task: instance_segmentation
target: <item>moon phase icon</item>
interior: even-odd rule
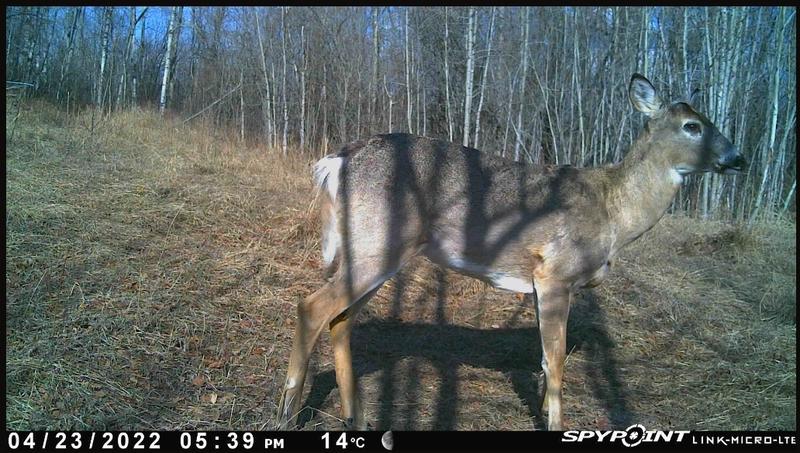
[[[384,448],[388,450],[392,450],[393,448],[393,436],[391,431],[388,431],[383,434],[381,438],[381,442]]]

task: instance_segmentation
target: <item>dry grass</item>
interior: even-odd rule
[[[292,335],[295,303],[320,285],[317,214],[311,207],[310,159],[282,159],[276,151],[243,146],[200,127],[186,127],[148,112],[124,112],[99,120],[87,112],[69,116],[41,103],[24,104],[7,147],[6,265],[7,429],[271,429]],[[574,427],[606,427],[638,422],[647,426],[699,429],[796,429],[795,224],[764,224],[751,229],[670,216],[622,254],[605,286],[580,294],[571,313],[565,389],[567,424]],[[420,261],[385,286],[362,314],[354,335],[354,356],[369,420],[375,427],[402,429],[529,429],[543,426],[531,409],[538,393],[535,376],[541,354],[532,309],[518,298]],[[305,429],[340,428],[329,341],[323,337],[310,376]]]

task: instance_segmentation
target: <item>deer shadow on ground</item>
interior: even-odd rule
[[[542,352],[538,329],[534,326],[481,329],[444,323],[437,315],[437,322],[403,322],[391,319],[371,318],[353,328],[353,347],[354,370],[359,379],[380,371],[377,420],[369,420],[380,430],[396,429],[411,430],[423,429],[454,430],[458,424],[459,385],[458,368],[463,365],[501,372],[509,377],[514,392],[527,409],[536,430],[546,429],[546,417],[538,411],[541,399],[541,362]],[[614,353],[614,343],[607,330],[606,316],[593,290],[584,290],[574,305],[567,333],[567,351],[582,351],[586,358],[584,373],[591,390],[601,405],[612,428],[626,428],[634,417],[628,408],[628,396]],[[409,358],[427,361],[437,370],[438,388],[433,410],[433,420],[429,426],[417,426],[417,412],[424,403],[420,399],[421,385],[418,360],[405,367],[398,366],[399,362]],[[337,386],[333,369],[316,373],[304,407],[321,407]],[[311,410],[303,410],[299,419],[301,427],[313,416]],[[444,272],[438,271],[440,297],[445,293]],[[398,391],[402,391],[403,405],[394,405]],[[443,305],[445,299],[437,298],[437,312]],[[395,295],[403,293],[404,284],[399,284]],[[407,369],[408,376],[399,376],[400,369]],[[534,310],[531,304],[525,308]]]

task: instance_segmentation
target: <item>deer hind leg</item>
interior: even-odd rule
[[[331,330],[337,380],[342,398],[342,408],[345,421],[357,428],[366,428],[359,405],[350,349],[350,335],[355,317],[362,306],[376,293],[383,283],[396,273],[415,252],[407,250],[399,261],[390,271],[380,274],[364,270],[381,268],[370,260],[360,260],[351,267],[365,272],[353,275],[352,284],[347,284],[342,272],[338,272],[333,280],[301,302],[297,307],[298,319],[286,379],[278,407],[278,428],[283,429],[294,427],[300,407],[303,387],[311,354],[319,336],[327,325]]]
[[[562,382],[564,362],[566,355],[566,330],[571,294],[568,286],[559,282],[551,282],[536,282],[536,308],[543,352],[542,361],[542,366],[545,376],[545,388],[542,411],[548,411],[548,430],[561,430],[563,425],[563,417],[561,404],[562,396]]]
[[[353,372],[350,339],[353,325],[358,312],[379,289],[380,285],[363,296],[353,305],[330,322],[330,328],[335,365],[336,379],[341,398],[342,416],[345,422],[345,429],[366,430],[367,426],[358,394],[355,372]]]
[[[352,329],[356,317],[361,308],[375,295],[384,282],[394,275],[420,250],[419,246],[403,247],[392,252],[388,261],[385,256],[362,256],[358,259],[353,260],[354,264],[349,268],[360,271],[353,274],[354,288],[353,294],[359,295],[346,309],[339,312],[331,319],[330,326],[337,384],[340,392],[343,417],[346,429],[366,429],[367,426],[358,395],[356,377],[353,371],[350,341]],[[337,275],[341,281],[346,270],[342,269],[343,273]],[[375,271],[379,269],[383,271],[379,274]]]
[[[281,430],[296,426],[296,418],[299,412],[303,388],[310,356],[322,330],[336,312],[341,311],[340,305],[341,299],[337,297],[334,284],[328,283],[317,291],[300,302],[297,307],[297,323],[284,388],[278,406],[278,426]]]

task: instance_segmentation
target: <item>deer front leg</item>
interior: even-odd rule
[[[566,354],[566,328],[571,296],[569,286],[560,282],[543,281],[535,283],[536,293],[536,308],[543,353],[542,358],[542,366],[545,376],[545,391],[542,410],[548,412],[548,430],[561,430],[563,425],[563,417],[561,404],[563,367]]]

